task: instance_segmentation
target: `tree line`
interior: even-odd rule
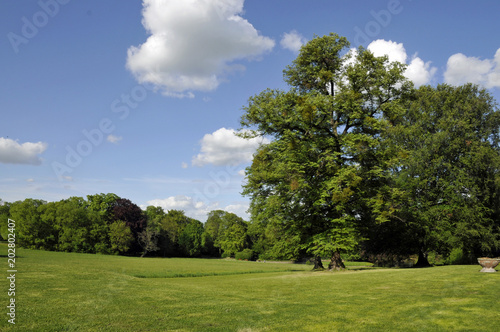
[[[110,193],[104,194],[87,195],[87,199],[80,197],[72,197],[56,202],[47,202],[35,199],[28,199],[11,203],[5,202],[0,206],[0,233],[3,239],[7,238],[7,224],[9,218],[16,221],[16,243],[23,248],[68,252],[173,257],[230,256],[234,257],[237,253],[250,248],[250,244],[247,233],[248,223],[233,213],[217,210],[210,212],[206,224],[186,216],[182,210],[170,210],[166,212],[160,207],[149,206],[144,210],[127,199]]]

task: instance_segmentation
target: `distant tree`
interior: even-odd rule
[[[184,229],[182,231],[179,236],[178,242],[181,249],[184,255],[191,257],[196,257],[201,255],[202,249],[202,244],[203,224],[197,220],[191,219]]]
[[[57,248],[59,251],[74,252],[80,252],[85,253],[94,252],[90,231],[92,226],[86,209],[86,203],[82,197],[71,197],[68,199],[58,202],[56,216],[56,228],[58,232],[58,241]]]
[[[53,235],[53,225],[45,221],[42,221],[39,208],[45,204],[45,201],[33,199],[26,199],[23,201],[18,201],[13,203],[10,208],[11,219],[16,220],[16,243],[22,247],[34,249],[45,249],[48,247],[52,246],[54,240]]]
[[[221,210],[214,210],[209,213],[205,226],[205,231],[204,236],[212,241],[214,248],[219,248],[219,255],[222,250],[225,254],[225,255],[232,256],[237,252],[249,247],[249,238],[247,232],[248,224],[240,217],[233,213]]]
[[[226,212],[222,210],[214,210],[209,212],[207,219],[204,226],[204,232],[202,238],[204,243],[204,247],[208,252],[213,254],[217,256],[220,256],[222,252],[218,240],[221,235],[222,230],[224,226],[222,226],[225,222],[223,218],[226,214]]]
[[[244,249],[249,247],[249,244],[247,232],[246,232],[248,227],[247,223],[241,219],[242,220],[236,220],[233,222],[229,223],[222,233],[217,242],[218,244],[225,254],[225,255],[233,257],[238,252]]]
[[[147,219],[141,208],[127,199],[119,198],[121,199],[117,199],[112,209],[113,213],[112,221],[120,220],[125,222],[127,226],[131,229],[134,241],[131,245],[129,252],[133,254],[137,254],[141,252],[141,248],[138,241],[138,234],[144,230],[147,224]]]
[[[120,220],[125,222],[129,226],[131,230],[134,235],[138,234],[146,225],[146,219],[140,207],[133,203],[128,199],[121,198],[116,200],[116,201],[112,208],[113,210],[113,221]]]
[[[133,240],[132,232],[125,222],[118,220],[109,225],[110,249],[111,253],[124,253],[128,251]]]
[[[5,240],[8,238],[8,220],[10,216],[10,206],[11,204],[0,199],[0,237]]]
[[[141,257],[145,256],[149,253],[157,252],[160,248],[158,245],[159,230],[149,224],[143,231],[138,234],[138,241],[143,250]]]
[[[90,211],[97,212],[109,225],[113,221],[114,217],[114,208],[117,204],[117,201],[121,198],[115,194],[111,193],[106,194],[100,193],[102,194],[87,195],[88,207]]]
[[[163,220],[166,218],[166,214],[162,207],[148,206],[146,209],[145,213],[147,220],[147,226],[139,235],[139,243],[143,249],[143,256],[149,253],[157,252],[165,257],[168,251],[173,247],[169,240],[167,233],[162,227]]]
[[[185,227],[189,224],[190,218],[185,215],[184,211],[180,210],[169,210],[161,219],[159,227],[160,227],[161,240],[159,245],[164,256],[180,256],[184,255],[182,248],[180,248],[178,241],[179,241],[179,237]]]
[[[285,81],[291,86],[289,91],[268,89],[250,98],[241,121],[242,126],[254,131],[246,131],[243,136],[249,138],[265,135],[273,139],[271,143],[260,147],[254,157],[251,167],[247,168],[247,181],[243,193],[251,198],[250,208],[252,223],[261,223],[265,229],[276,233],[274,247],[284,255],[295,258],[308,254],[315,257],[315,268],[322,268],[321,257],[326,255],[331,258],[329,269],[344,268],[340,254],[354,249],[362,238],[360,234],[366,218],[375,218],[371,200],[388,185],[386,163],[391,159],[382,148],[381,135],[400,111],[399,101],[412,86],[403,75],[406,66],[399,63],[390,63],[387,57],[375,57],[370,51],[360,48],[355,52],[347,53],[350,44],[345,38],[334,34],[322,37],[316,37],[302,47],[298,56],[284,71]]]
[[[48,202],[50,203],[43,204],[38,207],[38,211],[40,214],[40,220],[41,222],[37,228],[45,233],[42,235],[37,235],[41,238],[39,240],[44,241],[43,247],[40,247],[40,249],[49,250],[57,250],[58,237],[59,235],[57,229],[56,221],[58,202]]]
[[[148,225],[150,221],[151,222],[155,224],[159,224],[160,223],[162,218],[165,217],[166,214],[162,207],[148,206],[147,207],[145,212],[148,219]]]

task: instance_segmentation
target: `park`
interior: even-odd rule
[[[270,137],[269,143],[260,145],[246,171],[242,194],[250,198],[249,221],[224,210],[211,210],[205,223],[185,215],[184,210],[165,210],[158,206],[142,207],[113,193],[72,197],[55,202],[27,198],[23,201],[3,202],[0,206],[0,236],[5,240],[15,233],[15,241],[0,244],[6,262],[13,248],[12,280],[3,278],[3,290],[14,283],[15,294],[2,303],[11,303],[12,321],[2,320],[1,331],[14,331],[16,324],[33,331],[378,331],[498,330],[500,278],[491,265],[488,273],[481,273],[478,258],[500,255],[500,113],[496,102],[487,91],[475,84],[426,86],[415,87],[404,75],[407,66],[376,55],[361,47],[352,50],[346,38],[332,33],[305,43],[296,59],[282,72],[290,90],[267,89],[249,98],[241,119],[241,138]],[[87,152],[102,142],[104,133],[111,132],[111,122],[104,119],[93,133],[85,131]]]
[[[461,265],[426,268],[374,268],[365,263],[348,263],[345,272],[311,271],[311,265],[302,264],[241,261],[228,259],[165,258],[144,258],[40,251],[24,249],[19,252],[19,290],[16,300],[16,325],[22,326],[25,331],[287,331],[363,331],[367,330],[402,331],[431,331],[454,330],[497,331],[498,313],[497,307],[500,290],[500,273],[479,273],[480,265]],[[0,323],[1,331],[17,331],[4,318]],[[2,253],[6,253],[6,244],[1,244]],[[7,281],[3,279],[1,288],[6,289]]]

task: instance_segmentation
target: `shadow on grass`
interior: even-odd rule
[[[252,271],[227,272],[212,272],[184,273],[160,274],[152,274],[148,275],[142,274],[132,274],[131,276],[138,278],[145,278],[143,279],[154,278],[156,279],[161,278],[189,278],[200,277],[223,276],[233,275],[252,274],[272,273],[289,272],[307,272],[303,270],[299,270],[289,269],[291,270],[286,270],[266,271],[262,270]]]
[[[370,270],[383,269],[382,267],[378,267],[364,266],[350,266],[352,267],[347,267],[347,270],[350,271],[361,271]]]

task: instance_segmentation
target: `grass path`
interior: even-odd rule
[[[262,263],[218,260],[178,259],[146,259],[22,250],[19,257],[16,291],[17,315],[15,328],[8,323],[5,313],[0,323],[0,331],[403,331],[498,331],[499,316],[500,273],[492,274],[479,273],[480,266],[449,266],[421,269],[380,269],[332,273],[309,271],[311,267],[303,265]],[[7,291],[0,293],[1,303],[8,303]],[[3,277],[2,290],[9,286]],[[192,274],[198,277],[185,277]]]

